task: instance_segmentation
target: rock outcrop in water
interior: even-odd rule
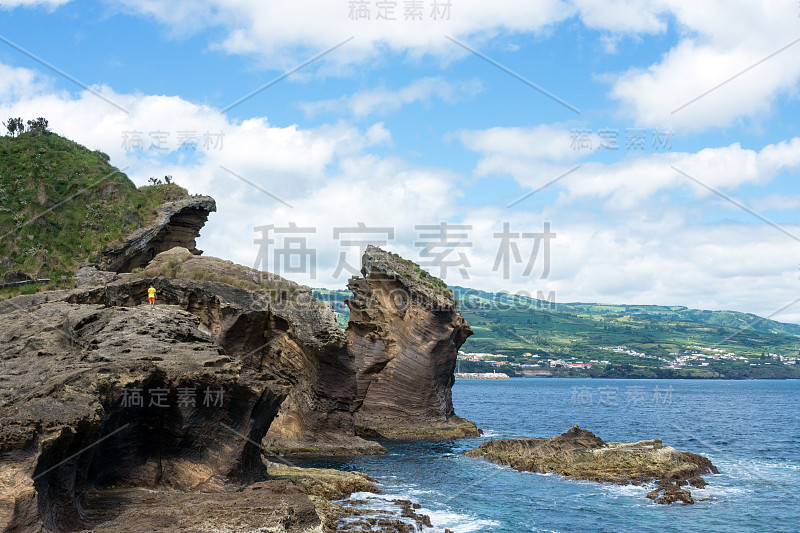
[[[522,471],[542,473],[557,473],[569,479],[616,483],[621,485],[655,482],[658,487],[646,495],[657,503],[672,503],[678,501],[689,504],[694,502],[689,490],[683,487],[688,485],[699,488],[707,486],[701,475],[718,472],[717,468],[705,457],[689,452],[678,452],[674,448],[663,445],[660,439],[647,440],[631,443],[619,443],[605,442],[590,432],[575,426],[568,431],[550,438],[504,439],[489,441],[464,454],[471,457],[478,457]]]
[[[198,256],[203,252],[196,249],[196,240],[210,213],[216,211],[216,201],[208,196],[190,196],[163,204],[159,209],[155,220],[147,226],[137,230],[127,237],[124,242],[106,249],[101,260],[101,270],[117,272],[130,272],[135,269],[147,265],[157,254],[178,247],[185,248]]]
[[[458,349],[473,332],[457,309],[452,293],[442,281],[429,275],[413,263],[370,245],[362,258],[362,278],[352,278],[347,285],[354,297],[346,302],[350,309],[350,318],[346,331],[349,349],[355,358],[356,378],[356,397],[353,408],[357,433],[366,436],[406,439],[441,439],[477,435],[478,431],[474,423],[456,416],[453,409],[451,392]]]

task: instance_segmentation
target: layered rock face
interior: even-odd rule
[[[106,252],[105,270],[85,266],[78,274],[79,288],[30,294],[0,302],[0,341],[2,345],[0,383],[0,531],[16,532],[91,529],[114,531],[149,529],[198,505],[220,506],[224,515],[207,514],[209,530],[224,530],[240,519],[236,500],[223,494],[242,488],[252,527],[304,531],[321,523],[307,494],[269,482],[262,453],[325,455],[386,452],[381,445],[358,436],[423,439],[452,438],[478,434],[475,425],[454,415],[451,394],[457,349],[471,333],[445,284],[403,259],[371,246],[363,258],[365,278],[352,280],[351,322],[345,334],[339,329],[331,306],[312,297],[310,289],[277,276],[198,254],[193,241],[214,204],[209,197],[194,197],[164,207],[157,223],[129,237],[124,246]],[[284,491],[294,507],[265,516],[258,506],[259,498]],[[149,285],[157,289],[157,310],[151,311],[145,304]],[[129,519],[135,526],[121,526],[115,517]],[[125,501],[124,510],[108,501]]]
[[[263,443],[272,451],[291,454],[323,454],[384,453],[385,449],[378,444],[355,436],[351,408],[355,393],[355,369],[353,359],[346,347],[346,338],[338,326],[330,306],[312,297],[310,289],[273,274],[264,273],[212,257],[198,257],[185,249],[176,248],[158,255],[145,270],[136,274],[82,273],[81,279],[104,281],[104,285],[19,297],[0,304],[0,313],[41,303],[46,299],[123,308],[137,306],[146,301],[149,284],[156,286],[158,304],[174,305],[198,317],[200,329],[246,371],[283,384],[289,391]]]
[[[201,331],[199,318],[177,307],[164,307],[155,313],[143,306],[134,308],[52,302],[0,315],[3,372],[0,378],[0,458],[0,530],[12,532],[82,530],[91,511],[89,491],[112,487],[169,488],[175,490],[219,490],[223,485],[244,485],[268,478],[259,446],[287,393],[284,387],[245,369]]]
[[[688,489],[680,488],[686,485],[701,488],[708,484],[699,476],[706,474],[717,474],[718,470],[708,458],[689,452],[680,452],[671,447],[663,445],[660,439],[647,440],[631,443],[605,442],[590,432],[575,426],[568,431],[550,438],[504,439],[486,442],[477,448],[466,452],[466,456],[483,458],[496,463],[509,466],[517,470],[541,473],[557,473],[570,479],[613,483],[625,485],[655,482],[658,487],[646,495],[657,503],[672,503],[678,501],[689,504],[695,503]]]
[[[176,247],[186,248],[198,256],[203,252],[196,249],[196,240],[210,213],[216,211],[216,201],[211,197],[197,195],[162,204],[155,219],[149,226],[139,229],[126,238],[124,242],[116,246],[112,246],[105,250],[101,262],[101,268],[106,271],[129,272],[147,264],[158,254]]]
[[[347,286],[353,293],[353,299],[347,301],[351,313],[346,332],[349,349],[355,359],[356,377],[356,395],[353,411],[357,434],[367,436],[406,439],[441,439],[477,435],[478,431],[474,423],[456,416],[453,409],[451,391],[458,349],[473,331],[458,311],[451,292],[444,283],[421,270],[415,264],[371,245],[362,258],[362,278],[352,278]]]

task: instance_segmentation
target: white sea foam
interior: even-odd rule
[[[467,533],[485,531],[489,528],[500,525],[497,521],[482,519],[472,514],[460,513],[448,508],[439,508],[433,507],[422,507],[414,510],[417,514],[430,516],[435,531],[446,528],[458,533]],[[422,503],[420,497],[430,496],[434,491],[418,489],[414,487],[404,487],[400,490],[395,490],[389,493],[377,494],[362,492],[353,493],[349,499],[354,500],[365,500],[367,504],[356,506],[379,511],[388,511],[397,512],[401,508],[391,500],[409,500],[416,503]]]
[[[610,483],[604,483],[599,485],[606,494],[613,498],[622,497],[644,498],[649,491],[654,489],[656,485],[631,485],[618,485]]]
[[[733,497],[737,497],[743,494],[751,493],[754,491],[748,488],[742,487],[724,486],[711,483],[702,489],[694,488],[690,488],[692,495],[695,500],[707,499],[727,499]]]
[[[451,510],[433,510],[425,508],[421,508],[415,512],[429,515],[432,523],[435,529],[447,528],[457,533],[467,533],[484,531],[488,528],[500,525],[497,521],[482,519],[470,514],[458,513]]]
[[[787,463],[778,463],[755,460],[748,460],[732,463],[728,463],[726,466],[740,469],[745,472],[748,471],[753,470],[757,472],[762,469],[765,470],[800,470],[800,465]]]

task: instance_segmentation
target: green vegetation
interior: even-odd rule
[[[137,188],[122,172],[110,165],[108,156],[98,151],[92,151],[54,133],[49,133],[46,119],[29,120],[30,129],[22,134],[17,129],[18,123],[15,119],[9,131],[12,135],[0,137],[0,282],[6,272],[21,271],[38,278],[52,278],[60,287],[60,275],[71,277],[80,263],[97,261],[104,248],[152,220],[161,204],[187,195],[187,191],[174,183]],[[21,293],[20,288],[0,289],[0,299]],[[24,287],[28,291],[49,288],[38,285],[35,289]]]
[[[387,251],[386,253],[404,266],[407,267],[408,271],[400,270],[397,274],[408,279],[415,279],[411,273],[412,271],[416,274],[416,278],[436,294],[451,298],[453,297],[453,292],[444,281],[437,277],[432,275],[423,269],[416,263],[402,257],[397,254]]]
[[[800,326],[761,318],[755,315],[728,311],[705,311],[676,306],[616,305],[573,303],[555,305],[538,299],[454,287],[460,310],[475,332],[461,349],[468,352],[501,354],[509,363],[538,364],[533,370],[546,369],[556,375],[574,375],[602,377],[775,378],[800,377],[800,365],[787,365],[768,354],[780,354],[787,357],[800,357]],[[589,363],[592,369],[550,368],[549,359],[560,360],[568,364]],[[494,367],[486,362],[462,361],[463,371],[485,371]],[[497,371],[520,372],[520,367],[503,366]],[[725,354],[736,354],[729,358],[719,357]],[[626,348],[615,351],[620,345]]]

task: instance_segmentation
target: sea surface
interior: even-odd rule
[[[435,531],[474,532],[612,532],[620,531],[643,532],[800,532],[800,381],[613,380],[522,378],[506,380],[457,380],[452,392],[456,413],[475,422],[485,433],[482,437],[445,442],[400,443],[382,442],[390,450],[387,456],[312,461],[305,464],[366,472],[380,482],[384,500],[410,499],[423,505],[419,512],[430,515]],[[648,488],[568,481],[556,475],[521,473],[477,459],[462,457],[462,453],[489,439],[517,437],[549,437],[567,430],[575,423],[607,441],[632,441],[657,438],[679,450],[705,454],[719,469],[721,474],[703,476],[711,484],[705,489],[691,489],[694,499],[706,499],[693,505],[656,505],[645,497]]]

